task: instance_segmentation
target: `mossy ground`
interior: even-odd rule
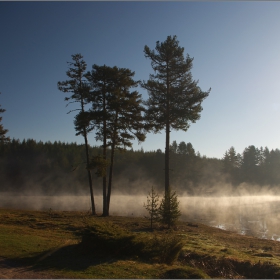
[[[280,278],[280,242],[239,235],[235,233],[199,224],[193,224],[189,222],[179,222],[176,229],[170,233],[165,228],[159,227],[152,232],[149,228],[149,221],[143,218],[114,216],[108,217],[91,216],[83,212],[59,212],[0,209],[0,256],[19,266],[29,266],[32,270],[48,272],[51,278],[151,278],[268,278]],[[160,257],[161,244],[178,244],[178,239],[181,244],[179,255],[175,252],[172,262]],[[97,247],[83,246],[88,243],[82,242],[86,233],[99,242]]]

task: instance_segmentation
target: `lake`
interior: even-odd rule
[[[264,196],[250,196],[196,197],[178,197],[180,204],[180,209],[182,214],[181,219],[187,221],[203,223],[221,229],[234,231],[244,235],[249,235],[280,241],[280,231],[279,227],[280,217],[280,196],[268,195]],[[61,196],[47,196],[31,195],[25,196],[13,195],[9,193],[1,193],[0,200],[0,207],[5,208],[40,210],[44,210],[48,211],[50,208],[54,211],[83,211],[90,212],[91,205],[89,196],[80,195],[80,196],[67,195]],[[136,216],[143,216],[148,214],[143,205],[147,201],[147,196],[116,195],[112,195],[111,200],[110,211],[110,215]],[[102,213],[102,196],[95,196],[96,211]]]

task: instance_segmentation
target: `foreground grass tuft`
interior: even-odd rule
[[[93,252],[102,255],[106,255],[122,257],[139,257],[144,261],[172,264],[176,261],[183,246],[182,238],[175,234],[174,232],[168,231],[163,234],[159,234],[155,233],[151,234],[139,235],[130,232],[110,222],[103,222],[92,221],[90,225],[86,227],[86,228],[82,234],[82,238],[81,245],[88,253]]]

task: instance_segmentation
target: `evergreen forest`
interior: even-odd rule
[[[233,195],[238,195],[245,191],[248,193],[259,192],[264,186],[266,191],[271,190],[277,192],[280,181],[280,149],[258,148],[252,145],[245,148],[242,154],[237,154],[233,146],[226,151],[222,159],[210,158],[200,155],[199,151],[195,151],[191,143],[182,142],[178,144],[174,140],[170,147],[170,176],[172,187],[180,195],[214,195],[229,192]],[[13,192],[19,194],[36,194],[57,195],[63,194],[88,195],[88,189],[84,146],[76,143],[50,142],[37,142],[32,139],[22,140],[13,139],[9,142],[0,142],[0,192]],[[163,191],[164,177],[164,154],[161,150],[151,151],[135,150],[131,149],[125,152],[115,151],[114,183],[113,194],[147,194],[153,185],[157,191]],[[94,194],[102,195],[102,178],[92,172]],[[90,157],[102,154],[102,148],[89,146]]]

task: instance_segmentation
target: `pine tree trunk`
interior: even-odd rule
[[[103,96],[103,100],[102,104],[103,108],[103,134],[104,132],[103,139],[103,159],[106,160],[107,158],[107,131],[106,112],[106,93],[104,87],[102,92]],[[108,216],[107,197],[107,189],[106,191],[107,185],[107,167],[106,169],[106,173],[104,177],[103,178],[103,212],[102,216],[106,217],[107,216]]]
[[[103,212],[102,216],[108,216],[108,213],[107,208],[108,210],[107,203],[107,190],[106,192],[107,184],[107,175],[106,173],[105,176],[103,178]],[[103,158],[105,161],[107,156],[106,154],[107,150],[106,145],[106,132],[103,139]],[[105,131],[106,129],[106,120],[105,122]],[[107,171],[105,172],[107,173]]]
[[[170,189],[170,175],[169,177],[170,169],[170,155],[169,157],[170,151],[170,95],[169,80],[169,76],[168,61],[167,63],[167,81],[166,79],[167,85],[166,105],[166,139],[165,158],[165,193],[167,206],[168,216],[170,213],[170,201],[169,197]]]
[[[106,156],[107,150],[107,126],[105,112],[106,114],[106,102],[105,91],[103,88],[103,114],[104,112],[103,121],[103,128],[104,132],[103,141],[103,159],[106,160],[107,154]],[[102,216],[108,216],[107,197],[107,190],[106,192],[107,184],[107,169],[104,177],[103,178],[103,212]]]
[[[169,122],[167,122],[166,127],[166,139],[165,156],[165,193],[167,193],[169,189],[170,184],[169,173],[170,168],[169,167],[169,153],[170,135],[170,129]]]
[[[111,161],[109,174],[108,185],[107,202],[107,215],[109,216],[110,199],[111,195],[112,182],[113,172],[114,156],[115,147],[115,143],[114,142],[116,141],[113,141],[111,153]]]
[[[107,198],[106,187],[106,177],[103,177],[103,212],[102,216],[108,216],[107,211],[107,203],[106,196]]]
[[[111,195],[112,181],[113,173],[114,155],[115,149],[116,137],[116,133],[118,117],[118,111],[116,111],[114,126],[113,136],[111,150],[111,160],[110,164],[109,179],[108,185],[107,202],[107,215],[109,216],[110,199]]]
[[[92,215],[96,215],[95,204],[93,191],[92,180],[91,172],[88,168],[88,176],[90,192],[91,200],[91,205]],[[86,132],[86,130],[84,127],[84,138],[85,142],[86,154],[87,168],[89,164],[89,157],[88,144]]]
[[[169,161],[170,143],[170,119],[169,121],[170,115],[170,107],[169,109],[170,104],[168,103],[170,103],[169,76],[168,65],[168,61],[167,64],[167,78],[166,82],[167,86],[166,99],[166,138],[165,157],[165,194],[167,194],[169,190],[170,184],[169,172],[170,170],[169,165]]]

